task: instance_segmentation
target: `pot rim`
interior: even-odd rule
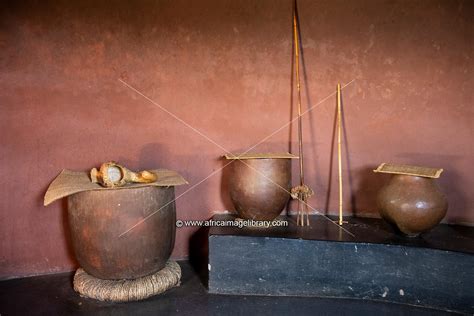
[[[299,159],[299,157],[290,153],[286,152],[254,153],[250,153],[244,152],[246,153],[236,153],[234,154],[230,153],[223,156],[228,160],[235,160],[256,159]]]

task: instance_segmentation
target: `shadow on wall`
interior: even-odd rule
[[[230,198],[230,195],[229,184],[231,180],[232,163],[233,161],[225,159],[225,157],[220,157],[219,161],[221,165],[222,171],[220,190],[220,197],[225,208],[225,210],[228,210],[230,212],[235,213],[234,205],[233,204]]]
[[[132,160],[130,155],[125,157],[120,156],[118,162],[131,169],[135,171],[161,168],[166,169],[170,169],[174,170],[173,161],[179,160],[175,155],[171,153],[168,147],[162,144],[158,143],[148,143],[141,148],[137,158],[138,159]]]
[[[304,88],[303,94],[305,101],[302,101],[302,113],[304,113],[303,120],[307,122],[309,126],[309,137],[304,137],[307,135],[303,135],[303,146],[306,151],[303,153],[305,157],[309,156],[312,157],[312,161],[304,160],[305,166],[309,163],[319,166],[318,160],[321,156],[318,154],[317,143],[318,145],[317,138],[314,112],[315,106],[312,102],[311,94],[308,82],[308,74],[304,47],[302,46],[303,40],[301,27],[298,28],[298,33],[300,41],[299,43],[300,63],[300,72],[302,75],[301,84]],[[320,188],[324,186],[319,177],[317,176],[312,178],[313,183],[305,183],[315,188]],[[294,147],[295,153],[298,153],[298,145]],[[299,16],[297,16],[297,22],[300,27],[300,21]],[[292,95],[293,93],[293,78],[292,76]],[[294,50],[293,52],[292,59],[294,64]],[[322,211],[326,213],[328,208],[327,207]],[[305,140],[310,140],[309,145],[307,141],[305,146]],[[292,125],[297,125],[297,121],[295,121]],[[296,137],[296,144],[298,144],[298,137]],[[294,35],[293,37],[293,50],[294,48]],[[309,180],[305,176],[305,182]],[[293,104],[290,105],[293,111]],[[310,150],[310,155],[306,153]],[[317,198],[314,194],[312,198]],[[289,140],[293,140],[291,136]],[[311,66],[314,70],[314,65]],[[294,67],[293,63],[291,67]]]
[[[379,190],[388,182],[390,175],[384,174],[377,174],[373,172],[376,166],[366,166],[355,171],[355,178],[359,179],[357,187],[351,197],[354,215],[364,217],[380,217],[378,212],[377,201],[377,195]]]
[[[75,256],[72,241],[71,231],[69,223],[68,214],[68,207],[67,198],[63,198],[60,202],[61,202],[61,210],[64,233],[65,238],[64,238],[66,246],[67,255],[68,259],[74,263],[74,269],[78,268],[78,263]]]
[[[465,216],[458,216],[457,213],[458,211],[462,212],[463,211],[472,209],[472,206],[469,205],[466,196],[463,194],[461,189],[458,185],[464,181],[461,181],[462,175],[455,171],[455,168],[450,169],[448,164],[446,168],[439,180],[439,185],[442,191],[446,194],[448,201],[448,211],[450,210],[455,211],[454,215],[451,215],[443,220],[444,222],[460,224],[465,225],[472,225],[472,219],[470,219]]]
[[[63,241],[64,245],[63,249],[65,249],[67,258],[73,265],[74,271],[78,267],[78,263],[75,256],[73,246],[70,226],[68,216],[68,206],[67,197],[56,201],[52,204],[59,204],[59,207],[61,215],[60,218],[61,222],[62,234],[64,237]],[[37,196],[36,200],[40,207],[45,207],[43,206],[44,200],[44,196],[50,184],[49,183],[43,187],[39,192]],[[50,213],[51,209],[48,210]]]
[[[200,153],[197,155],[192,154],[188,155],[178,155],[167,146],[159,143],[149,143],[142,147],[138,156],[138,160],[132,160],[122,157],[119,158],[121,162],[135,170],[140,170],[162,168],[175,171],[182,175],[190,184],[178,187],[177,192],[181,191],[183,195],[179,200],[192,200],[193,202],[188,204],[193,206],[192,215],[199,215],[193,219],[206,218],[216,206],[217,199],[215,198],[217,192],[210,192],[208,182],[213,180],[214,177],[219,177],[218,172],[205,180],[209,175],[220,167],[220,158],[211,154],[207,155]],[[204,168],[195,168],[196,165],[200,165]],[[196,188],[190,188],[195,184]]]

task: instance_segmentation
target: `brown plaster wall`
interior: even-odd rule
[[[218,158],[225,152],[160,109],[164,107],[229,151],[243,151],[294,118],[296,108],[291,110],[292,39],[291,18],[292,1],[228,1],[55,1],[3,2],[0,13],[0,278],[71,270],[75,264],[69,247],[64,203],[58,201],[48,208],[42,207],[42,198],[48,185],[61,169],[86,170],[107,160],[116,160],[133,169],[162,167],[178,170],[192,185],[176,189],[178,195],[224,165]],[[473,184],[473,31],[474,1],[313,1],[299,0],[304,63],[304,106],[318,104],[304,119],[307,182],[316,190],[311,202],[316,209],[333,214],[337,211],[336,164],[332,153],[336,82],[353,82],[343,90],[345,125],[344,164],[346,213],[377,215],[373,197],[386,178],[370,171],[381,162],[409,163],[445,168],[440,184],[448,196],[450,205],[446,222],[474,223],[472,190]],[[232,207],[226,195],[222,172],[218,173],[177,200],[178,219],[202,219]],[[253,151],[287,151],[290,139],[296,140],[296,126],[292,125],[271,137]],[[174,258],[187,257],[189,240],[196,228],[182,228],[177,231]],[[155,105],[123,84],[120,78],[160,105]]]

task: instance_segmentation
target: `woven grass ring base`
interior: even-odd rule
[[[169,289],[179,285],[181,276],[181,268],[176,262],[169,260],[163,269],[153,274],[136,279],[128,280],[104,280],[92,276],[80,268],[76,271],[74,278],[74,290],[83,296],[103,301],[124,302],[142,300],[147,298],[164,292]]]

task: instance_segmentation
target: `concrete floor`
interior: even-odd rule
[[[103,315],[211,315],[357,315],[443,315],[447,312],[404,305],[361,300],[296,297],[231,296],[227,295],[209,295],[199,276],[187,261],[180,261],[183,273],[180,287],[172,289],[163,294],[140,302],[122,303],[114,303],[102,302],[80,297],[72,288],[72,273],[60,274],[8,280],[0,282],[0,315],[68,315],[72,314]]]

